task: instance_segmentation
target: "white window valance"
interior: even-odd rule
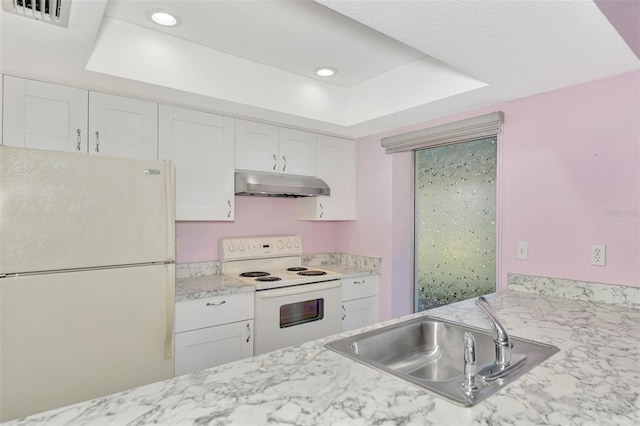
[[[409,151],[487,138],[499,134],[501,125],[504,121],[504,113],[499,111],[488,114],[407,133],[382,139],[381,144],[387,154]]]

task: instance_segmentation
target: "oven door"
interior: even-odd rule
[[[338,333],[342,331],[341,302],[342,304],[341,280],[330,281],[259,291],[255,292],[255,330],[254,351],[256,355]]]

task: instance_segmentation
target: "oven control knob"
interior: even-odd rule
[[[286,246],[287,244],[287,248],[291,248],[292,246],[292,245],[291,241],[287,241]]]
[[[239,251],[244,251],[245,247],[243,243],[239,243],[238,247]]]
[[[294,240],[293,244],[295,248],[299,248],[299,242],[298,240]]]
[[[231,252],[235,252],[235,248],[236,249],[233,243],[230,243],[228,247],[229,251]]]
[[[285,246],[283,241],[281,240],[279,240],[278,243],[278,248],[280,249],[284,249],[284,245]]]

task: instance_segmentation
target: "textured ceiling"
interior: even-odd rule
[[[73,0],[69,29],[62,29],[5,13],[1,13],[1,69],[6,72],[126,94],[351,137],[367,135],[466,110],[638,69],[640,61],[596,5],[590,1],[557,2],[535,1],[327,1],[293,0],[219,1]],[[181,26],[164,30],[146,20],[146,11],[153,8],[176,12],[182,19]],[[310,71],[323,64],[338,68],[338,76],[329,80],[318,79]]]

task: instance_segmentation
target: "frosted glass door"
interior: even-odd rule
[[[485,139],[416,151],[415,161],[415,312],[494,292],[496,287],[496,178],[497,140],[493,137]]]

